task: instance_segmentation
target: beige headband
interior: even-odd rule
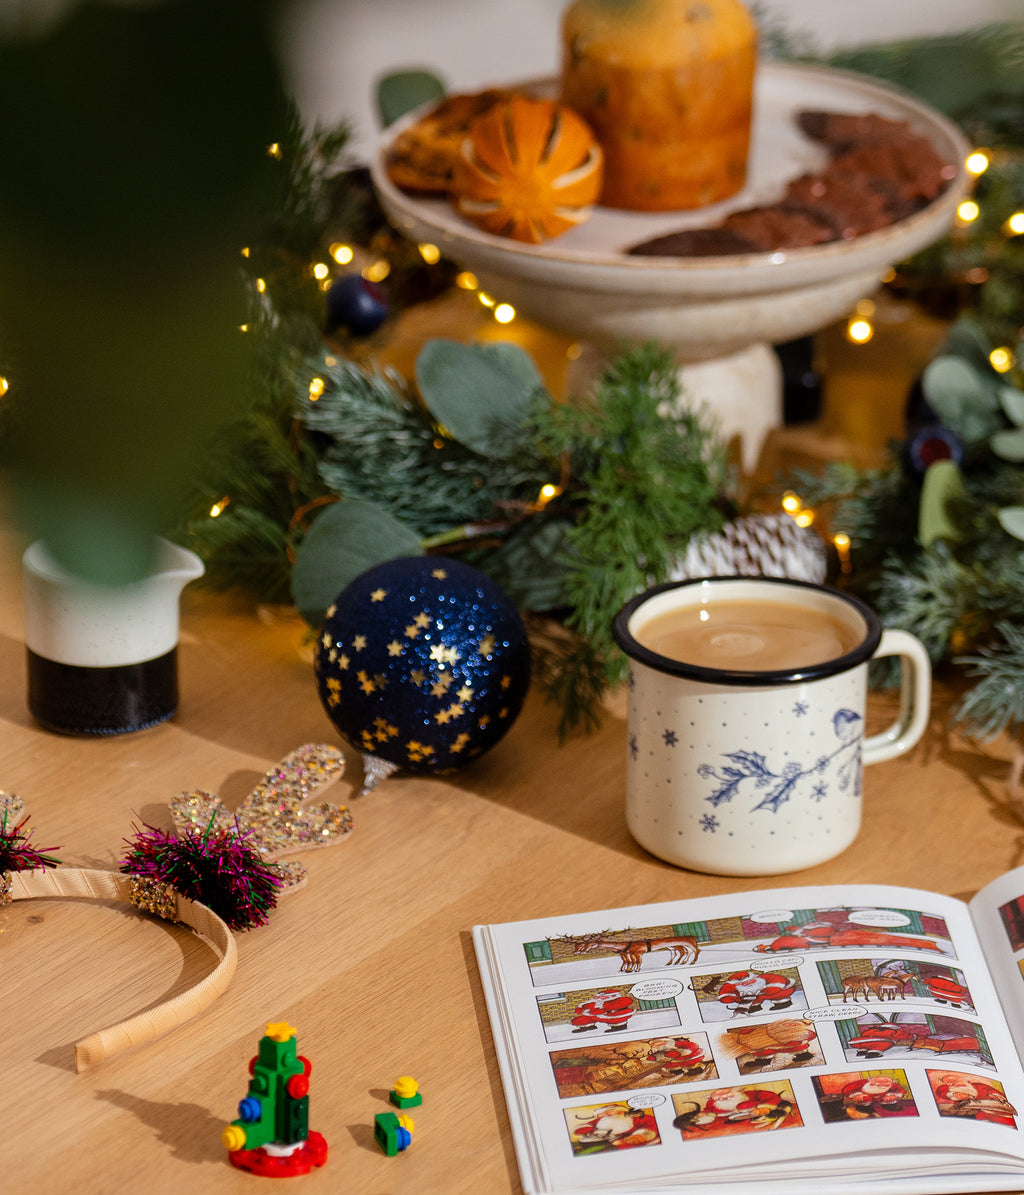
[[[237,948],[232,934],[223,920],[203,904],[187,900],[166,885],[166,895],[159,915],[190,927],[212,946],[220,958],[216,967],[195,986],[155,1007],[87,1037],[74,1045],[75,1070],[79,1072],[120,1052],[155,1039],[177,1028],[200,1013],[225,991],[235,971],[237,960]],[[95,869],[56,869],[9,872],[9,899],[13,901],[38,898],[80,898],[126,901],[155,912],[151,898],[141,893],[137,879],[119,873]]]
[[[226,990],[237,965],[237,945],[226,922],[205,904],[185,898],[170,885],[110,870],[43,867],[0,873],[0,906],[11,901],[45,898],[79,898],[128,902],[163,919],[190,927],[211,946],[220,959],[212,971],[191,988],[153,1008],[84,1038],[74,1046],[75,1069],[79,1072],[132,1047],[150,1042],[192,1020]],[[261,857],[279,871],[283,894],[296,890],[305,883],[305,870],[299,863],[277,863],[280,856],[340,841],[350,834],[353,819],[345,807],[325,804],[310,808],[306,803],[314,794],[341,775],[345,763],[339,751],[323,744],[307,744],[288,755],[267,774],[234,814],[229,814],[217,798],[198,790],[181,794],[171,802],[172,819],[179,831],[202,824],[221,831],[232,825],[253,842]],[[0,807],[17,816],[23,807],[19,797],[0,792]]]

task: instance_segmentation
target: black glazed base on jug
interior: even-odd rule
[[[71,735],[116,735],[141,730],[169,719],[176,712],[178,703],[177,648],[155,659],[121,666],[93,667],[70,665],[50,660],[27,648],[28,682],[28,706],[32,715],[45,729]]]

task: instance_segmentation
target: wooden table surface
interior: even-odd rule
[[[76,1039],[189,988],[211,966],[213,955],[188,932],[111,903],[29,900],[0,909],[0,979],[5,1016],[0,1111],[5,1140],[0,1185],[3,1195],[252,1192],[261,1181],[231,1168],[219,1137],[246,1092],[248,1062],[268,1021],[289,1021],[313,1067],[309,1123],[330,1143],[328,1164],[297,1182],[304,1192],[497,1194],[521,1190],[470,934],[472,925],[797,883],[898,882],[965,897],[1024,859],[1024,828],[1003,791],[1011,748],[1004,740],[978,747],[949,730],[951,691],[940,682],[926,739],[905,758],[866,769],[863,833],[838,860],[787,878],[740,881],[682,871],[649,856],[631,840],[624,823],[625,727],[622,699],[612,698],[600,732],[558,744],[555,711],[535,692],[507,736],[490,753],[454,777],[390,780],[360,799],[361,760],[346,747],[346,774],[329,796],[352,807],[355,829],[343,844],[301,856],[310,872],[308,887],[281,902],[267,926],[238,935],[239,967],[226,993],[195,1021],[160,1040],[77,1075],[71,1057]],[[134,822],[169,827],[168,800],[183,789],[216,791],[233,808],[278,758],[310,740],[343,745],[316,697],[305,626],[287,611],[255,610],[235,599],[189,590],[184,594],[179,659],[181,706],[175,720],[135,735],[94,739],[57,736],[35,726],[26,708],[19,539],[0,518],[0,788],[23,797],[38,847],[56,846],[65,865],[115,868]],[[908,384],[942,331],[898,309],[873,343],[845,363],[839,329],[821,338],[830,366],[826,407],[819,422],[765,448],[768,464],[869,454],[885,441]],[[372,1125],[395,1078],[414,1075],[424,1095],[410,1149],[388,1159],[373,1141]],[[873,695],[871,718],[891,721],[893,701]],[[451,326],[449,306],[420,316]],[[431,328],[415,326],[409,344],[419,344]]]
[[[213,957],[188,932],[114,904],[64,900],[23,901],[0,910],[0,955],[5,1017],[0,1114],[6,1140],[0,1189],[6,1192],[229,1192],[253,1189],[254,1178],[230,1168],[219,1136],[246,1090],[247,1065],[267,1022],[286,1020],[298,1029],[299,1049],[313,1061],[310,1124],[329,1141],[329,1164],[301,1181],[305,1192],[515,1192],[521,1190],[470,935],[471,925],[801,882],[896,881],[965,896],[1024,858],[1024,827],[1008,807],[1003,788],[1010,745],[973,746],[948,730],[949,693],[940,685],[927,738],[906,758],[866,769],[864,831],[843,857],[787,879],[742,881],[690,873],[659,862],[633,843],[623,822],[625,729],[620,702],[612,700],[600,732],[559,745],[553,712],[535,692],[504,741],[465,771],[445,778],[393,779],[358,799],[362,762],[346,748],[346,775],[333,792],[354,810],[355,830],[344,843],[307,855],[309,886],[281,902],[267,926],[238,935],[239,967],[229,990],[193,1023],[80,1075],[72,1067],[72,1044],[80,1037],[191,986]],[[278,758],[305,741],[341,742],[317,700],[303,624],[287,612],[255,611],[230,598],[185,591],[180,652],[181,710],[174,720],[136,735],[96,739],[56,736],[37,727],[26,710],[18,543],[9,531],[0,545],[0,666],[0,787],[24,798],[38,846],[58,846],[64,864],[114,868],[134,821],[168,826],[167,799],[185,789],[206,788],[235,805]],[[382,1155],[371,1130],[394,1080],[405,1073],[418,1079],[423,1095],[412,1146],[395,1158]],[[872,698],[875,719],[891,715],[888,698]]]

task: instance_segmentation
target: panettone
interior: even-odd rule
[[[449,196],[460,214],[487,232],[529,243],[539,243],[564,232],[586,219],[601,190],[603,155],[591,129],[576,113],[552,101],[516,95],[495,105],[472,123],[452,172]]]
[[[564,13],[562,25],[563,58],[561,81],[561,101],[578,112],[592,126],[605,153],[605,181],[601,202],[610,207],[654,211],[698,208],[725,199],[745,185],[757,44],[757,28],[741,0],[575,0]]]

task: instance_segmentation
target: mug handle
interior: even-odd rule
[[[887,730],[866,738],[863,743],[862,758],[864,764],[882,762],[905,753],[919,741],[928,723],[931,692],[931,663],[923,643],[910,633],[896,629],[885,629],[873,658],[898,655],[901,659],[900,709],[898,718]]]

